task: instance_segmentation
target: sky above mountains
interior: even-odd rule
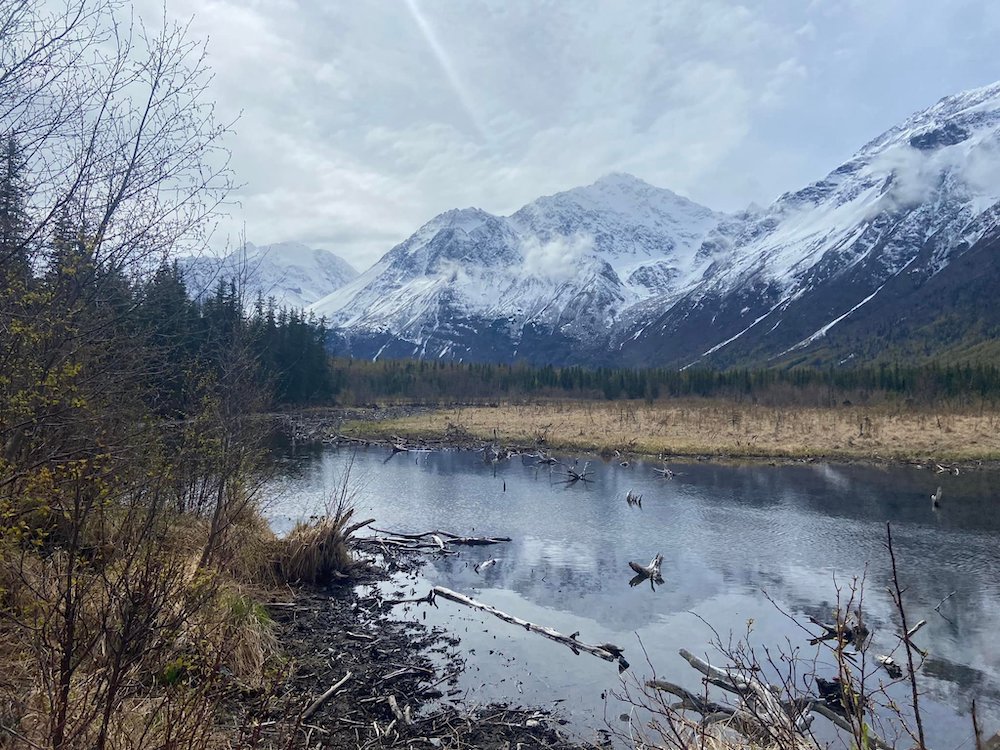
[[[255,243],[295,240],[332,250],[362,269],[434,215],[453,207],[474,205],[494,213],[510,213],[537,196],[592,182],[607,172],[624,171],[723,211],[766,202],[821,177],[880,132],[945,95],[999,79],[1000,4],[981,0],[772,0],[742,4],[725,0],[610,0],[536,2],[433,0],[169,0],[170,16],[192,18],[192,34],[209,38],[209,61],[216,74],[211,89],[221,120],[239,116],[229,147],[239,183],[231,218],[221,223],[215,240],[220,246],[243,230]],[[140,0],[139,11],[150,20],[162,11],[160,0]]]

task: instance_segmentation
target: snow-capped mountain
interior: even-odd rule
[[[358,273],[350,264],[330,251],[311,248],[301,243],[289,242],[258,246],[248,242],[244,247],[224,257],[199,256],[180,259],[189,291],[194,297],[213,292],[220,279],[238,278],[244,280],[247,301],[252,303],[259,293],[266,299],[273,297],[279,306],[305,308],[356,278]]]
[[[945,98],[873,140],[826,177],[763,208],[726,216],[626,175],[611,175],[589,186],[538,199],[506,218],[475,209],[449,211],[433,219],[357,279],[311,306],[340,327],[341,347],[360,357],[439,357],[493,361],[520,358],[546,363],[716,365],[878,357],[891,349],[911,354],[920,347],[914,338],[933,338],[922,346],[925,353],[947,349],[956,335],[938,326],[942,315],[953,321],[953,329],[992,331],[980,305],[956,304],[963,276],[973,273],[983,288],[1000,279],[994,252],[1000,237],[1000,83]]]
[[[723,217],[668,190],[655,188],[629,175],[614,174],[587,186],[538,199],[507,218],[473,208],[449,211],[434,218],[351,283],[313,305],[311,309],[340,326],[356,356],[412,356],[501,359],[569,356],[577,348],[604,348],[608,332],[624,310],[643,299],[672,292],[696,277],[711,257],[698,251]]]
[[[930,279],[945,272],[958,256],[993,237],[1000,215],[1000,83],[946,98],[872,141],[825,178],[795,193],[783,195],[769,208],[732,225],[727,232],[731,246],[723,262],[710,267],[695,287],[681,299],[655,300],[613,334],[612,348],[625,354],[627,361],[729,364],[748,361],[807,360],[819,349],[838,356],[860,355],[869,345],[830,341],[872,315],[882,324],[887,314],[904,321],[913,294]]]

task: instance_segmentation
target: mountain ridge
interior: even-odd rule
[[[1000,82],[946,97],[874,138],[822,179],[778,197],[770,206],[725,215],[627,174],[614,173],[587,185],[536,199],[509,216],[495,216],[479,209],[452,210],[433,218],[351,283],[310,306],[318,314],[328,314],[337,330],[337,347],[356,356],[432,357],[490,361],[524,359],[541,364],[730,365],[840,360],[850,357],[836,331],[885,307],[878,295],[897,300],[892,315],[904,315],[908,288],[945,273],[962,253],[990,246],[1000,208]],[[862,346],[866,356],[877,356],[878,347]]]
[[[277,305],[303,309],[357,277],[358,273],[349,263],[331,251],[309,247],[303,243],[288,241],[259,246],[249,242],[226,256],[190,256],[178,259],[190,293],[195,298],[212,293],[220,280],[239,279],[243,285],[248,304],[252,304],[259,294],[265,299],[274,298]]]

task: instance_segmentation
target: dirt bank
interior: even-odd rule
[[[292,663],[283,698],[273,702],[270,715],[263,717],[255,736],[247,737],[248,745],[264,747],[355,748],[548,748],[570,750],[589,747],[572,741],[560,728],[562,719],[544,712],[493,705],[471,708],[462,704],[455,679],[464,666],[457,640],[445,631],[394,618],[393,608],[376,593],[359,595],[354,582],[323,591],[297,590],[269,605],[282,647]],[[301,718],[302,709],[350,673],[348,681],[307,718]],[[366,574],[365,580],[387,579],[387,571]]]

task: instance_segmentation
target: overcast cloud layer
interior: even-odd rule
[[[722,211],[766,202],[821,177],[879,132],[944,95],[1000,79],[1000,4],[989,0],[769,0],[744,4],[722,0],[574,0],[471,2],[467,0],[168,0],[171,16],[193,17],[192,34],[208,37],[220,117],[241,115],[231,145],[240,205],[217,232],[217,245],[245,230],[255,244],[296,240],[335,251],[362,269],[443,209],[474,205],[495,213],[509,213],[536,197],[593,181],[610,171],[626,171]],[[146,0],[150,18],[157,12],[158,0]]]

